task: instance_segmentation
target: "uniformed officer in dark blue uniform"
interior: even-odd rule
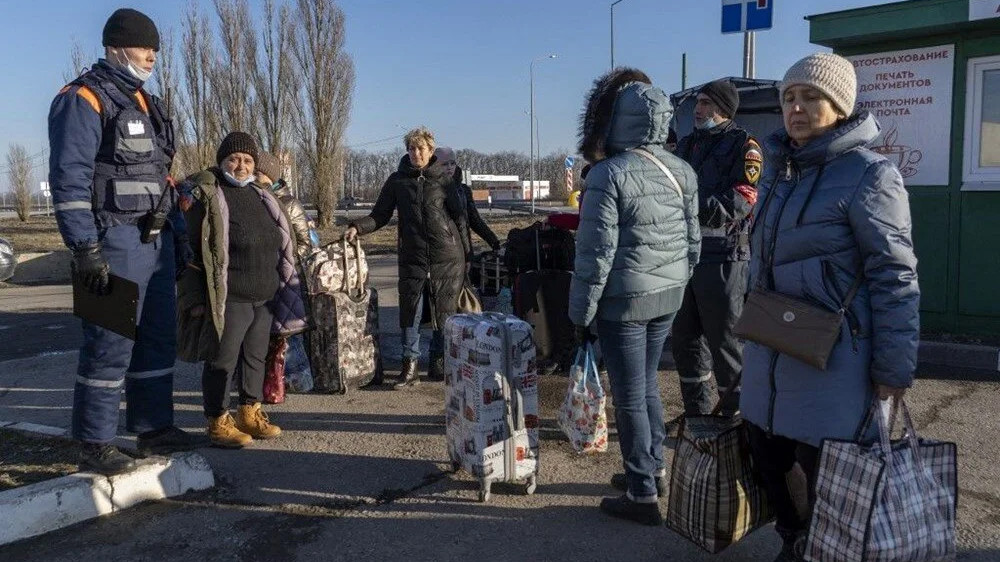
[[[701,256],[686,289],[682,305],[673,322],[671,338],[673,354],[680,377],[685,412],[688,416],[711,413],[716,401],[710,392],[709,380],[714,372],[719,394],[738,381],[742,368],[742,344],[732,331],[743,310],[749,274],[749,227],[763,161],[761,147],[747,132],[732,120],[739,106],[738,92],[730,80],[718,80],[703,86],[697,95],[695,110],[696,130],[678,142],[675,154],[689,163],[698,175],[699,193],[699,219],[702,237]],[[737,383],[733,392],[723,396],[721,413],[732,416],[739,408],[739,387]]]
[[[50,163],[49,179],[59,231],[71,252],[74,283],[100,295],[109,290],[109,272],[139,284],[138,330],[135,342],[84,320],[84,342],[79,354],[72,418],[72,436],[84,444],[79,468],[110,475],[132,469],[135,461],[111,445],[117,434],[121,390],[126,390],[126,430],[138,434],[137,445],[141,454],[164,453],[193,448],[196,440],[173,425],[173,376],[176,351],[176,322],[175,271],[186,264],[190,251],[180,214],[176,209],[177,196],[168,175],[174,152],[172,124],[159,99],[141,89],[150,76],[160,43],[157,28],[147,16],[129,8],[113,12],[102,31],[106,57],[59,92],[52,104],[49,115]]]

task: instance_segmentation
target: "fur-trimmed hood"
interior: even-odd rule
[[[598,78],[589,93],[584,111],[581,117],[579,151],[588,162],[595,163],[615,154],[644,145],[664,145],[669,133],[669,124],[673,111],[669,98],[662,90],[653,86],[648,76],[640,70],[629,68],[617,68]]]

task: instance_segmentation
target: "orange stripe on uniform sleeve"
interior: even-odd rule
[[[148,106],[144,97],[141,91],[136,91],[135,96],[138,101],[140,106],[144,113],[149,114]]]
[[[87,101],[98,114],[102,112],[100,103],[97,97],[90,89],[85,86],[80,86],[77,90],[77,95],[78,95]]]

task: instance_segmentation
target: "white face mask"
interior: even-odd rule
[[[713,117],[704,120],[700,125],[697,125],[697,128],[704,130],[709,130],[721,124]]]
[[[122,51],[115,50],[115,54],[117,55],[119,65],[123,67],[134,77],[142,82],[147,82],[152,75],[152,71],[147,71],[133,64],[126,54]]]
[[[256,179],[254,175],[251,175],[242,181],[238,180],[228,172],[224,171],[223,174],[227,181],[232,185],[238,187],[245,187]]]

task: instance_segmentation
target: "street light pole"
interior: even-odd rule
[[[614,6],[625,0],[615,0],[610,6],[610,46],[611,64],[611,68],[614,69],[615,68],[614,57]]]
[[[534,165],[535,133],[534,101],[533,86],[533,69],[535,62],[557,58],[555,54],[546,55],[532,60],[529,66],[529,90],[530,94],[529,115],[529,188],[531,195],[531,213],[534,214],[535,210],[535,169]]]

